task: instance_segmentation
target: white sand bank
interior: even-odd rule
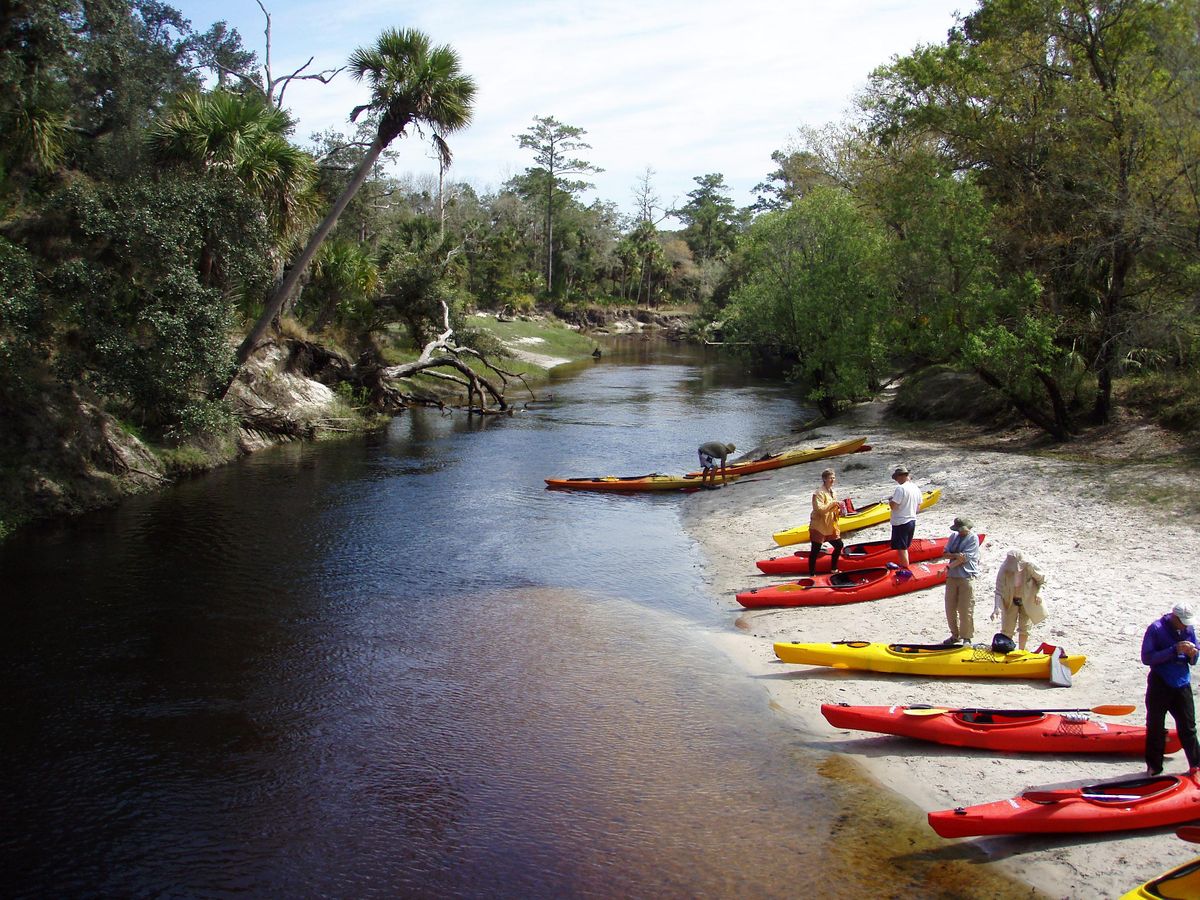
[[[818,712],[822,703],[881,705],[912,703],[1036,708],[1085,707],[1114,703],[1136,704],[1137,712],[1114,722],[1143,724],[1146,669],[1140,664],[1140,641],[1147,625],[1181,599],[1200,604],[1195,572],[1200,553],[1200,529],[1186,504],[1195,502],[1195,475],[1167,465],[1100,463],[942,443],[935,432],[893,427],[884,421],[880,404],[865,404],[832,425],[810,434],[789,436],[756,451],[815,445],[866,434],[873,451],[787,468],[721,490],[692,495],[683,511],[685,526],[703,547],[714,592],[726,599],[733,628],[725,645],[751,675],[759,676],[774,705],[831,749],[858,759],[876,779],[929,811],[1011,797],[1029,785],[1141,774],[1141,758],[992,755],[831,728]],[[990,620],[995,573],[1006,548],[1017,546],[1040,562],[1049,579],[1044,591],[1050,618],[1032,630],[1030,648],[1046,640],[1089,658],[1069,689],[1032,681],[974,679],[922,679],[791,666],[776,661],[772,648],[775,640],[829,641],[848,639],[935,643],[947,636],[942,588],[864,604],[809,609],[743,610],[733,597],[736,591],[777,580],[758,575],[754,560],[800,548],[776,548],[771,533],[808,520],[811,494],[827,464],[839,473],[839,494],[863,505],[891,494],[891,469],[903,461],[921,488],[942,487],[943,500],[919,516],[917,537],[945,537],[954,515],[968,514],[988,537],[982,551],[983,570],[976,584],[976,642],[988,642],[999,624]],[[1093,836],[976,839],[983,850],[1018,877],[1056,897],[1112,898],[1171,867],[1200,855],[1200,848],[1163,831]],[[847,543],[887,538],[887,524],[846,535]],[[1167,773],[1185,772],[1187,762],[1181,752],[1167,758]]]

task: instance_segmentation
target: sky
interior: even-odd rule
[[[864,87],[872,69],[923,44],[942,43],[958,12],[975,8],[968,0],[485,0],[342,0],[263,0],[271,16],[271,68],[276,77],[314,59],[308,71],[337,68],[360,46],[370,46],[385,28],[416,28],[455,50],[478,87],[472,125],[447,138],[455,158],[448,177],[488,192],[533,165],[532,151],[520,149],[516,139],[539,115],[585,129],[583,158],[606,171],[589,177],[596,187],[580,196],[583,203],[599,199],[633,212],[635,191],[651,169],[650,184],[662,208],[685,204],[698,176],[721,173],[738,207],[754,202],[753,187],[773,172],[772,151],[789,149],[800,126],[818,127],[844,119],[855,94]],[[368,98],[367,88],[343,73],[326,86],[314,81],[292,82],[283,103],[298,121],[295,137],[304,145],[313,133],[331,128],[350,133],[349,112]],[[265,17],[255,0],[174,0],[198,32],[221,19],[239,30],[245,47],[263,59]],[[412,136],[395,141],[396,174],[436,175],[437,165],[428,143]]]

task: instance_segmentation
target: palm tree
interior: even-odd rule
[[[424,126],[434,132],[435,144],[443,161],[448,165],[451,153],[442,136],[465,127],[470,121],[476,86],[472,78],[463,74],[457,54],[447,46],[433,47],[427,35],[415,29],[386,30],[371,48],[360,48],[352,54],[348,66],[355,80],[367,80],[371,88],[371,102],[352,110],[351,121],[367,110],[379,119],[375,137],[349,182],[265,306],[263,312],[239,348],[236,360],[239,366],[245,362],[287,302],[328,234],[366,179],[378,157],[398,137],[403,136],[409,125]]]
[[[176,98],[169,113],[155,122],[148,131],[147,142],[153,156],[161,162],[185,165],[200,171],[219,171],[231,174],[262,201],[270,227],[282,244],[314,218],[315,165],[310,155],[291,144],[286,137],[294,125],[289,115],[255,95],[243,95],[221,89],[208,93],[188,92]]]

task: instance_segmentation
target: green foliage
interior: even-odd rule
[[[267,275],[260,264],[270,245],[270,236],[262,225],[261,208],[234,183],[227,180],[165,177],[159,180],[93,187],[82,183],[67,189],[54,199],[64,229],[77,250],[49,272],[48,301],[57,304],[61,350],[55,365],[65,381],[86,380],[103,393],[122,397],[161,426],[189,431],[202,426],[208,413],[196,404],[227,371],[231,359],[227,337],[238,292],[265,290]],[[222,261],[207,283],[201,277],[202,261],[209,256]]]
[[[239,94],[221,90],[208,93],[188,91],[175,98],[168,112],[150,126],[145,140],[156,161],[187,167],[194,171],[231,175],[262,202],[272,229],[283,241],[311,223],[315,210],[315,167],[310,155],[291,145],[286,137],[294,125],[289,115],[256,94]]]
[[[374,45],[353,51],[348,62],[350,73],[357,81],[366,81],[371,91],[371,103],[352,112],[352,120],[368,108],[379,115],[378,135],[386,146],[414,122],[432,127],[438,135],[450,134],[465,127],[470,121],[476,88],[474,80],[463,73],[458,55],[448,45],[434,46],[427,35],[415,29],[386,29],[377,39]]]
[[[748,344],[754,356],[772,363],[809,388],[809,395],[828,415],[847,403],[868,396],[888,362],[881,327],[885,318],[891,287],[886,269],[885,240],[877,224],[861,211],[846,192],[820,187],[790,209],[764,214],[750,227],[746,279],[735,292],[728,309],[728,338]]]
[[[395,322],[403,323],[416,346],[421,346],[445,328],[446,309],[450,312],[452,326],[458,326],[466,301],[459,290],[462,274],[455,256],[449,253],[445,237],[438,234],[434,223],[427,219],[413,219],[380,248],[380,292],[369,312],[370,320],[359,322],[365,331],[373,331]]]
[[[1156,372],[1131,377],[1120,384],[1120,392],[1124,401],[1141,413],[1165,426],[1193,435],[1200,432],[1200,372],[1193,368],[1188,370]]]
[[[553,116],[543,117],[535,116],[533,125],[523,134],[516,137],[521,148],[533,150],[536,166],[526,170],[525,176],[519,183],[530,195],[544,196],[545,224],[544,236],[545,250],[546,294],[551,295],[554,291],[554,220],[558,199],[569,200],[572,195],[591,186],[587,181],[566,179],[567,175],[600,173],[604,170],[581,158],[570,156],[591,147],[581,139],[587,133],[585,129],[559,122]]]
[[[1180,273],[1190,269],[1200,254],[1194,239],[1184,239],[1200,211],[1194,185],[1200,172],[1200,122],[1194,114],[1200,95],[1200,57],[1195,28],[1200,6],[1195,0],[1117,0],[1088,5],[1051,3],[1040,0],[983,0],[941,46],[923,47],[877,71],[862,106],[869,136],[887,152],[928,146],[948,170],[971,173],[994,217],[990,230],[1005,279],[1032,273],[1043,286],[1043,307],[1057,316],[1058,348],[1075,347],[1095,376],[1094,416],[1102,421],[1108,413],[1112,385],[1141,319],[1181,295]]]
[[[725,259],[732,251],[745,220],[728,195],[729,189],[720,172],[693,178],[699,186],[688,194],[690,200],[674,213],[686,225],[682,235],[697,260]]]
[[[30,378],[40,354],[45,352],[46,324],[45,309],[36,287],[35,259],[23,249],[0,237],[0,396],[5,392],[27,393],[31,387]]]

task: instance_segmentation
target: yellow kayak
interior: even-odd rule
[[[809,644],[782,642],[774,644],[775,655],[783,662],[808,665],[891,673],[962,677],[1045,678],[1050,676],[1050,655],[1029,651],[1016,651],[1006,654],[993,653],[988,645],[960,646],[873,643],[862,641],[845,641],[836,643],[819,643]],[[1083,655],[1061,656],[1061,662],[1076,674],[1087,660]]]
[[[888,502],[879,502],[863,508],[850,515],[839,516],[838,525],[843,534],[890,520],[891,511]],[[783,546],[809,542],[809,526],[807,524],[775,533],[772,537],[778,545]],[[941,489],[936,489],[929,492],[923,492],[919,509],[923,510],[937,503],[941,497]]]
[[[1121,900],[1191,900],[1200,896],[1200,859],[1195,859],[1147,882],[1123,895]]]
[[[803,463],[845,454],[855,453],[864,448],[867,437],[862,437],[843,441],[821,447],[785,450],[777,454],[768,454],[756,459],[726,465],[726,472],[732,475],[744,475]],[[692,477],[700,477],[701,472],[687,473]]]

